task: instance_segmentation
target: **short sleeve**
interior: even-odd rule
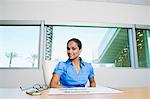
[[[94,77],[94,70],[91,64],[89,64],[90,73],[88,77],[88,79],[92,79],[90,78]]]
[[[54,70],[53,75],[55,73],[59,74],[60,78],[63,74],[65,69],[63,68],[65,68],[65,64],[63,62],[59,62],[56,66]]]

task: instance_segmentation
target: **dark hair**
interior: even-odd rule
[[[74,41],[76,43],[80,50],[82,48],[82,44],[80,40],[76,38],[73,38],[69,40],[68,39],[67,46],[69,42]]]

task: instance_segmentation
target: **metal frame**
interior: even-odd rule
[[[137,48],[136,44],[137,46],[136,38],[135,25],[133,25],[132,30],[132,32],[130,36],[131,42],[130,43],[130,47],[132,47],[132,49],[130,50],[132,53],[132,55],[130,56],[132,63],[133,61],[132,67],[134,68],[138,68],[138,59]]]
[[[150,25],[145,25],[135,24],[135,28],[142,29],[150,29]]]
[[[37,26],[41,25],[42,21],[40,20],[0,20],[0,25],[3,26],[8,26],[6,25],[14,26],[12,25],[17,26],[21,26],[19,25],[28,26],[33,25]]]
[[[63,26],[72,27],[72,26],[77,27],[86,27],[84,26],[89,27],[99,27],[97,28],[101,27],[105,27],[110,28],[117,27],[124,28],[124,27],[128,28],[132,28],[133,24],[129,24],[115,23],[111,23],[97,22],[71,22],[67,23],[69,22],[65,23],[67,22],[61,22],[60,24],[60,21],[57,25],[57,23],[53,24],[54,23],[45,22],[45,25],[59,26]]]

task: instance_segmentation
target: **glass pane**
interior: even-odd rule
[[[53,33],[52,50],[51,59],[54,60],[62,60],[64,61],[68,59],[67,53],[66,50],[66,44],[69,39],[73,38],[77,38],[81,40],[83,46],[81,55],[82,59],[93,64],[94,66],[111,67],[130,67],[129,51],[128,36],[128,29],[118,28],[109,28],[91,27],[72,27],[58,26],[54,26],[53,29]]]
[[[39,37],[40,27],[38,26],[0,26],[0,66],[1,68],[4,67],[38,67],[38,55],[39,41]]]
[[[148,30],[136,29],[136,35],[137,47],[138,57],[138,61],[139,67],[150,67],[150,30]]]

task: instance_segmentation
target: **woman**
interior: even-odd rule
[[[90,87],[96,87],[96,84],[94,78],[94,74],[93,67],[88,63],[83,61],[79,56],[82,50],[82,45],[80,40],[75,38],[73,38],[71,39],[67,42],[67,52],[69,59],[67,61],[63,62],[59,62],[55,68],[53,74],[52,78],[50,82],[50,88],[64,88],[81,87],[85,87],[86,84],[89,79]]]

